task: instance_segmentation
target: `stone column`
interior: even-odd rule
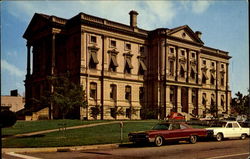
[[[167,116],[169,112],[170,114],[170,110],[172,109],[170,102],[170,86],[166,86],[166,91],[165,89],[166,93],[166,112]]]
[[[226,67],[226,104],[225,102],[226,106],[226,113],[228,113],[228,109],[229,105],[228,103],[230,102],[228,102],[230,98],[228,98],[228,94],[229,84],[229,78],[228,65],[229,65],[227,62]]]
[[[198,101],[197,102],[198,106],[197,104],[198,109],[198,113],[199,117],[201,115],[203,115],[203,110],[205,109],[203,105],[202,104],[202,94],[201,89],[197,89],[198,93],[197,91],[197,99]]]
[[[30,52],[31,46],[29,42],[28,41],[26,47],[27,45],[27,75],[25,76],[29,77],[31,74],[31,66],[30,55],[31,57]]]
[[[192,111],[194,108],[192,101],[192,88],[189,87],[188,90],[188,113],[192,113]]]
[[[181,88],[179,85],[177,88],[177,98],[176,96],[177,100],[177,112],[182,112],[181,99]]]
[[[190,55],[190,51],[191,50],[187,49],[187,70],[186,79],[187,83],[189,83],[189,79],[190,65],[190,60],[189,59]]]

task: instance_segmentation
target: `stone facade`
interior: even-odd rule
[[[93,119],[90,114],[91,108],[96,106],[100,106],[101,112],[97,119],[130,119],[153,118],[164,118],[168,115],[170,111],[181,112],[186,115],[204,115],[213,105],[216,109],[218,114],[230,112],[230,107],[231,91],[229,90],[228,67],[230,57],[227,52],[205,46],[201,39],[201,32],[198,31],[194,32],[186,25],[171,29],[165,28],[161,28],[150,31],[144,30],[137,27],[137,11],[130,11],[130,26],[85,14],[81,13],[70,19],[65,19],[54,16],[50,16],[42,14],[35,14],[23,36],[27,41],[27,73],[25,82],[26,92],[26,108],[34,107],[31,98],[38,98],[43,95],[45,91],[52,91],[51,87],[46,80],[47,75],[59,75],[69,71],[71,75],[72,81],[82,85],[86,94],[88,108],[79,110],[81,119]],[[33,69],[31,72],[31,58],[33,63]],[[114,113],[118,110],[123,113]],[[32,59],[31,57],[31,49],[33,53]],[[53,112],[49,106],[49,112]]]

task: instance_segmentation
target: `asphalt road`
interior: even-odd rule
[[[168,144],[161,147],[156,147],[148,145],[146,146],[136,146],[131,144],[125,145],[123,147],[115,149],[95,150],[89,150],[73,152],[64,152],[32,153],[20,154],[26,156],[13,157],[13,155],[2,155],[3,159],[18,159],[22,158],[31,159],[247,159],[249,155],[250,149],[250,142],[249,138],[245,140],[239,140],[233,139],[220,142],[214,141],[205,142],[203,141],[195,144],[191,144],[183,142],[176,144]]]

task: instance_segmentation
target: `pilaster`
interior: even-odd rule
[[[182,112],[181,99],[181,87],[178,86],[177,89],[177,112]]]

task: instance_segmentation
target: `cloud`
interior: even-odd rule
[[[163,27],[170,23],[176,14],[173,4],[173,2],[169,1],[107,1],[75,1],[71,2],[63,1],[32,1],[28,2],[24,1],[21,2],[15,1],[8,2],[4,1],[5,7],[10,14],[23,21],[28,24],[34,13],[42,13],[50,15],[54,15],[60,17],[66,18],[70,18],[76,15],[80,12],[82,12],[103,18],[104,18],[122,23],[129,25],[129,16],[128,14],[130,10],[135,10],[139,12],[138,21],[138,26],[147,29],[153,29],[156,27]]]
[[[196,0],[198,1],[193,1],[192,4],[192,11],[195,13],[199,14],[204,12],[208,9],[212,2],[210,1],[204,1],[206,0],[202,1],[204,0],[200,1],[202,0]]]
[[[21,77],[25,75],[25,72],[16,67],[16,66],[9,63],[5,60],[1,60],[1,69],[8,71],[11,75],[14,75],[18,77]]]

